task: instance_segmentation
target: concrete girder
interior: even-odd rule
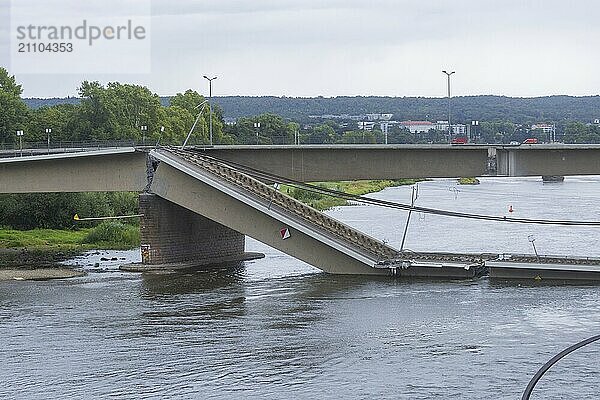
[[[497,174],[514,177],[519,176],[530,176],[553,175],[565,176],[574,175],[600,175],[600,146],[588,145],[523,145],[516,147],[505,147],[496,149],[497,165]]]
[[[221,224],[253,238],[329,273],[344,274],[389,275],[389,270],[372,268],[378,261],[359,251],[348,246],[334,237],[302,225],[302,221],[295,220],[285,213],[262,199],[250,196],[231,185],[201,170],[178,163],[176,159],[153,151],[151,155],[161,161],[155,173],[151,188],[152,193]],[[280,231],[285,228],[289,229],[290,238],[283,238]]]
[[[114,150],[106,150],[61,154],[0,159],[0,193],[31,193],[54,192],[84,192],[107,191],[134,191],[141,192],[147,184],[147,153],[139,152],[132,148]]]
[[[415,178],[458,177],[480,176],[486,173],[489,146],[411,145],[304,145],[300,146],[216,146],[212,148],[198,149],[207,155],[246,166],[294,180],[307,182],[326,181],[384,179]]]

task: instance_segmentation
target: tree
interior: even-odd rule
[[[337,140],[336,134],[334,130],[330,125],[326,124],[317,125],[313,130],[312,134],[310,134],[308,139],[310,144],[316,144],[335,143]]]
[[[31,117],[27,125],[28,139],[34,141],[46,141],[48,137],[46,129],[52,129],[50,136],[51,142],[62,141],[75,141],[79,139],[79,134],[77,126],[79,106],[70,104],[61,104],[50,107],[46,106],[30,112]]]
[[[113,140],[118,139],[134,139],[139,140],[145,138],[151,143],[159,138],[164,116],[164,110],[160,102],[160,98],[145,87],[136,85],[122,84],[113,81],[104,87],[97,82],[84,81],[78,92],[82,98],[80,109],[81,135],[83,139]],[[141,126],[146,126],[148,131],[142,132]]]
[[[9,143],[14,143],[16,140],[16,131],[24,128],[29,114],[29,110],[21,98],[22,91],[22,87],[16,83],[15,77],[9,75],[6,69],[0,67],[0,144]]]
[[[176,107],[187,111],[193,118],[187,129],[190,130],[198,114],[202,110],[202,115],[197,125],[193,136],[197,142],[207,144],[210,140],[209,136],[210,114],[210,110],[208,104],[203,108],[198,106],[206,101],[205,97],[192,90],[187,90],[186,92],[176,94],[171,100],[169,108]],[[211,104],[212,108],[213,140],[213,144],[232,143],[231,137],[224,134],[224,125],[222,109],[217,104]]]

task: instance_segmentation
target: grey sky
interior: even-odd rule
[[[517,96],[533,96],[557,94],[591,95],[600,93],[600,75],[596,70],[600,62],[600,53],[598,49],[600,2],[585,0],[395,0],[255,0],[181,1],[154,0],[152,27],[152,75],[16,75],[25,87],[25,95],[44,97],[74,95],[81,80],[124,81],[147,85],[157,93],[167,95],[190,88],[205,92],[204,74],[220,76],[214,85],[214,95],[276,95],[299,96],[374,95],[401,96],[445,96],[445,79],[441,69],[452,69],[458,71],[453,78],[453,93],[457,95],[495,94]],[[0,65],[7,66],[7,0],[0,0]],[[85,8],[86,2],[77,1],[79,8]]]

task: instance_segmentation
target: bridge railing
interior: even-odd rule
[[[22,146],[17,143],[0,143],[0,157],[13,157],[34,155],[63,153],[70,152],[87,151],[96,149],[115,148],[143,146],[146,144],[133,140],[110,140],[108,141],[59,141],[51,142],[49,147],[47,142],[23,142]]]
[[[118,147],[129,147],[131,146],[144,145],[139,141],[128,139],[125,140],[89,141],[51,141],[49,145],[47,141],[33,142],[22,142],[22,148],[19,143],[0,143],[0,150],[7,151],[20,151],[21,147],[24,151],[29,150],[58,149],[67,148],[95,148]]]

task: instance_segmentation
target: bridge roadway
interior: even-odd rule
[[[400,145],[313,145],[291,146],[215,146],[196,149],[217,158],[238,163],[273,174],[304,182],[373,179],[426,178],[460,177],[490,175],[509,176],[576,175],[600,175],[600,145],[537,144],[533,145],[476,145],[404,144]]]

